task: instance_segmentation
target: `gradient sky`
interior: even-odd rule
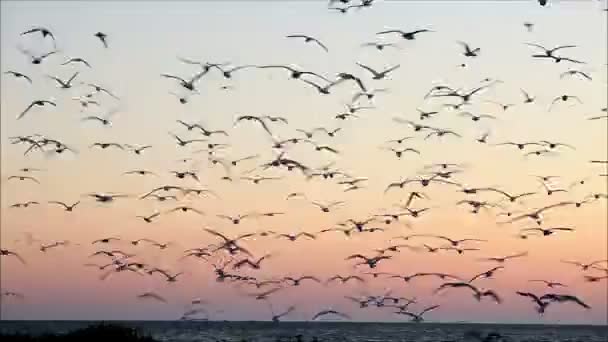
[[[592,192],[606,192],[605,168],[587,162],[592,159],[606,159],[606,120],[587,121],[606,106],[606,14],[598,1],[561,1],[543,9],[534,1],[383,1],[368,9],[343,15],[327,10],[325,1],[87,2],[50,2],[1,1],[1,70],[18,70],[33,77],[33,85],[4,74],[1,80],[1,227],[2,248],[18,251],[29,262],[25,267],[11,257],[2,257],[1,288],[25,293],[26,301],[2,299],[2,319],[176,319],[192,297],[207,298],[218,319],[269,319],[267,306],[242,294],[254,291],[216,282],[209,264],[193,260],[177,261],[183,250],[217,241],[201,228],[212,227],[229,235],[269,228],[281,232],[318,231],[350,217],[362,219],[404,199],[405,191],[382,192],[389,182],[416,175],[424,165],[437,162],[466,163],[468,167],[455,180],[469,186],[498,186],[512,193],[541,190],[533,175],[559,174],[561,187],[588,176],[587,182],[565,194],[532,196],[516,209],[526,210],[565,200],[580,200]],[[394,321],[403,319],[384,309],[361,310],[341,297],[360,293],[379,294],[390,288],[395,294],[418,297],[421,307],[437,303],[443,306],[427,316],[432,321],[607,323],[607,282],[586,283],[577,267],[560,263],[560,259],[591,261],[607,257],[607,207],[604,199],[578,209],[566,207],[548,213],[545,225],[574,226],[576,231],[523,240],[513,237],[530,222],[497,226],[496,210],[475,215],[454,204],[465,196],[447,185],[424,188],[431,200],[418,202],[415,207],[433,207],[426,216],[410,220],[413,230],[394,223],[386,233],[356,235],[346,241],[341,234],[324,234],[315,241],[291,242],[267,238],[244,242],[255,254],[274,253],[260,271],[243,271],[262,279],[288,275],[314,274],[320,277],[358,272],[344,258],[353,253],[372,254],[373,249],[387,246],[391,237],[414,232],[486,239],[478,252],[462,255],[417,253],[405,250],[378,266],[378,271],[405,274],[428,271],[452,273],[467,278],[493,266],[476,259],[528,251],[529,257],[513,260],[492,280],[481,280],[478,286],[494,289],[506,299],[502,305],[476,301],[466,292],[456,290],[432,296],[440,280],[373,280],[364,285],[307,285],[282,291],[272,298],[275,307],[299,306],[289,319],[306,320],[317,310],[330,307],[347,312],[356,320]],[[303,179],[302,175],[275,170],[263,174],[285,178],[259,185],[222,182],[222,167],[210,167],[205,154],[191,154],[197,147],[178,148],[167,132],[195,138],[174,120],[201,121],[213,129],[229,129],[228,141],[232,146],[222,155],[233,158],[259,153],[260,158],[242,163],[235,175],[273,158],[268,135],[251,122],[232,127],[235,117],[244,114],[285,116],[289,126],[272,125],[276,135],[286,138],[296,136],[295,128],[342,127],[336,138],[321,140],[343,152],[337,157],[311,151],[310,145],[295,146],[287,154],[315,168],[335,159],[337,167],[370,179],[366,189],[346,193],[334,182]],[[182,106],[169,91],[182,92],[174,81],[160,77],[161,72],[187,76],[199,70],[178,61],[177,56],[203,61],[242,64],[293,64],[331,77],[341,71],[361,75],[369,87],[391,89],[374,100],[376,109],[361,113],[360,119],[342,122],[333,118],[351,98],[355,89],[349,85],[337,86],[330,96],[319,96],[315,90],[277,70],[243,70],[227,82],[214,69],[197,84],[201,93]],[[475,88],[486,76],[504,81],[475,98],[469,110],[497,115],[498,121],[474,123],[446,110],[427,124],[454,129],[464,138],[425,139],[391,120],[395,115],[417,121],[416,108],[436,109],[442,102],[422,98],[437,81],[465,88]],[[201,182],[222,197],[181,200],[206,212],[206,216],[166,214],[150,225],[134,217],[174,206],[129,198],[102,206],[81,195],[90,192],[142,193],[163,184],[197,185],[175,179],[168,170],[198,169]],[[164,251],[119,241],[115,247],[136,252],[137,259],[187,274],[170,285],[159,276],[117,275],[100,282],[98,270],[81,266],[96,248],[90,241],[107,236],[119,236],[126,240],[145,237],[177,244]],[[100,95],[101,109],[91,109],[91,115],[120,107],[111,129],[79,121],[84,116],[74,98],[89,90],[85,85],[63,91],[46,74],[67,78],[79,70],[77,81],[100,83],[117,93],[121,102]],[[513,294],[516,289],[544,292],[542,285],[527,282],[537,277],[568,283],[565,293],[576,294],[594,307],[589,312],[568,304],[551,306],[544,318],[537,317],[530,302]],[[548,139],[573,144],[577,151],[564,150],[557,156],[525,159],[517,149],[477,144],[474,139],[489,129],[489,143]],[[579,46],[563,53],[588,63],[579,67],[593,76],[593,81],[558,77],[571,65],[531,59],[536,50],[522,43],[535,42],[548,47],[567,44]],[[24,146],[10,145],[8,137],[36,133],[58,138],[79,151],[75,156],[47,157],[40,152],[23,156]],[[20,36],[21,32],[39,24],[54,32],[61,53],[36,66],[15,48],[19,45],[42,53],[53,46],[37,35]],[[375,33],[387,28],[435,30],[408,42],[389,36],[384,40],[398,42],[399,48],[380,51],[359,45],[376,39]],[[422,156],[407,155],[401,160],[378,148],[384,141],[407,135],[416,135],[408,146],[420,149]],[[87,146],[96,141],[154,145],[142,157],[118,150],[91,150]],[[218,214],[236,214],[250,211],[284,211],[288,215],[245,221],[237,226],[214,217]],[[344,200],[346,205],[326,215],[304,200],[285,201],[286,194],[303,190],[310,199],[323,201]],[[46,204],[24,209],[8,209],[11,204],[31,200],[83,201],[72,214]],[[67,238],[73,244],[44,253],[23,243],[23,231],[46,243]],[[355,62],[380,68],[401,64],[387,81],[373,81]],[[46,169],[36,175],[42,184],[6,180],[24,166]],[[15,118],[33,99],[57,100],[57,108],[35,109],[18,122]],[[329,53],[284,35],[304,32],[318,38],[329,47]],[[563,93],[579,96],[584,104],[560,105],[548,113],[549,102]],[[151,289],[168,298],[168,304],[138,301],[134,296]],[[475,61],[462,57],[459,39],[482,49]],[[121,176],[123,172],[141,167],[156,172],[160,177]],[[84,57],[93,67],[59,65],[69,57]],[[520,87],[537,96],[537,104],[522,105]],[[484,99],[518,104],[505,113]],[[92,35],[99,30],[108,34],[108,50]],[[441,245],[437,239],[419,239],[411,243]],[[191,164],[178,164],[177,159],[192,156],[198,160]],[[525,20],[536,24],[533,33],[522,27]],[[491,194],[478,197],[494,201],[500,198]],[[230,92],[218,89],[227,84],[235,86]]]

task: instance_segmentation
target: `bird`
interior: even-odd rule
[[[321,47],[321,48],[327,52],[328,52],[328,48],[322,43],[317,39],[313,37],[306,35],[298,34],[295,34],[286,36],[288,38],[299,38],[303,39],[305,43],[309,43],[312,42],[316,44]]]
[[[16,78],[22,78],[26,80],[31,84],[33,83],[31,78],[28,76],[20,72],[14,71],[9,71],[11,70],[4,72],[4,74],[8,74],[13,76]]]
[[[156,212],[146,216],[138,215],[135,217],[140,218],[145,222],[148,223],[152,223],[153,219],[159,216],[160,216],[160,212]]]
[[[316,206],[320,208],[322,212],[327,213],[329,213],[331,208],[341,205],[345,203],[342,201],[336,201],[328,203],[321,203],[313,201],[311,203]]]
[[[395,313],[399,314],[404,315],[411,317],[412,321],[417,323],[425,321],[424,320],[423,315],[426,313],[436,309],[440,307],[440,305],[434,305],[429,307],[428,307],[417,313],[414,313],[406,311],[399,311]]]
[[[392,67],[390,67],[381,71],[377,71],[368,66],[365,65],[360,63],[357,63],[357,65],[364,69],[368,71],[373,75],[372,79],[376,80],[380,80],[386,78],[387,75],[391,72],[399,68],[401,66],[398,64]]]
[[[316,313],[311,319],[313,321],[325,316],[330,315],[334,315],[341,318],[346,319],[350,319],[352,318],[348,315],[335,310],[329,309],[327,310],[323,310]]]
[[[104,142],[102,143],[98,142],[97,142],[90,145],[89,148],[99,147],[100,149],[104,149],[104,150],[110,147],[113,147],[122,150],[124,150],[124,148],[121,144],[117,143],[110,143]]]
[[[57,106],[55,102],[50,101],[46,100],[35,100],[23,111],[17,116],[17,119],[20,119],[25,116],[26,113],[35,106],[37,106],[41,107],[46,105],[50,105],[54,107],[56,107]]]
[[[163,303],[167,303],[167,300],[161,296],[153,292],[146,292],[139,294],[135,297],[139,299],[150,299],[158,301]]]
[[[295,311],[296,307],[292,305],[293,306],[290,306],[284,311],[277,314],[278,313],[275,313],[271,303],[269,301],[268,303],[272,314],[271,321],[275,323],[277,323],[281,321],[279,320],[283,317],[288,315],[294,311]]]
[[[481,50],[479,47],[474,49],[469,46],[470,45],[464,42],[460,41],[458,43],[463,47],[465,51],[463,53],[464,56],[469,57],[477,57],[479,54]]]
[[[525,44],[543,50],[543,52],[539,54],[532,55],[533,58],[539,58],[543,59],[548,58],[553,59],[556,64],[562,61],[562,60],[580,64],[585,63],[580,61],[565,57],[557,56],[553,53],[560,50],[570,48],[576,48],[576,45],[565,45],[559,46],[549,49],[546,48],[538,44],[532,43],[527,43]]]
[[[369,268],[376,268],[378,263],[382,260],[389,259],[393,258],[390,256],[384,255],[380,255],[372,257],[367,257],[361,254],[355,254],[347,257],[345,260],[362,259],[363,261],[354,266],[366,264]]]
[[[477,115],[466,111],[464,112],[459,113],[459,116],[472,118],[470,119],[475,122],[480,121],[480,119],[486,118],[487,119],[496,119],[496,117],[492,115],[486,114],[481,114]]]
[[[13,256],[23,264],[25,265],[26,263],[24,259],[17,253],[9,250],[7,249],[0,249],[0,256]]]
[[[570,264],[580,267],[580,268],[585,271],[594,266],[598,264],[604,263],[608,262],[608,260],[599,260],[593,261],[589,263],[583,263],[576,261],[563,260],[560,262]]]
[[[255,68],[266,69],[283,69],[289,71],[291,79],[299,79],[303,76],[305,75],[309,75],[314,76],[327,82],[331,82],[330,80],[323,76],[317,73],[309,71],[302,71],[290,66],[282,65],[261,65],[263,66],[258,66]]]
[[[292,242],[297,240],[300,237],[305,237],[314,240],[316,239],[316,236],[312,234],[304,232],[301,232],[297,234],[290,233],[292,234],[277,234],[276,238],[285,238]]]
[[[556,96],[558,97],[554,98],[549,107],[549,111],[551,111],[554,107],[555,104],[561,101],[562,102],[567,102],[570,100],[574,100],[580,104],[582,104],[583,103],[581,99],[577,96],[565,94],[564,95]]]
[[[470,283],[477,279],[482,278],[489,278],[493,277],[494,273],[497,271],[504,269],[504,266],[498,266],[491,269],[478,274],[471,278],[468,282]]]
[[[174,208],[167,211],[167,213],[178,212],[192,212],[196,213],[200,215],[204,215],[205,214],[201,211],[195,208],[188,206],[178,206]]]
[[[19,48],[20,52],[21,52],[30,58],[31,64],[35,65],[39,65],[47,58],[57,53],[59,51],[54,50],[48,52],[41,55],[36,55],[32,54],[29,50],[21,48]]]
[[[80,204],[80,201],[78,201],[70,205],[67,204],[63,202],[57,201],[50,201],[47,203],[52,204],[56,204],[61,206],[64,207],[65,211],[70,212],[72,212],[75,207],[79,204]]]
[[[195,139],[185,140],[174,134],[170,133],[171,136],[175,139],[178,146],[183,147],[196,142],[206,142],[206,140],[202,139]]]
[[[128,195],[124,194],[118,194],[110,193],[106,194],[102,193],[90,193],[85,196],[92,197],[98,202],[102,203],[106,203],[113,202],[115,199],[129,197]]]
[[[363,47],[373,47],[380,51],[384,50],[386,47],[390,47],[397,48],[397,45],[393,43],[389,43],[373,42],[368,42],[361,45]]]
[[[357,281],[361,283],[365,282],[366,281],[362,278],[358,276],[354,275],[343,276],[339,275],[336,275],[331,277],[326,281],[326,285],[335,281],[339,281],[344,284],[350,281],[350,280]]]
[[[97,31],[94,35],[94,37],[98,38],[101,42],[103,44],[104,48],[108,48],[107,39],[107,34]]]
[[[259,123],[266,132],[271,136],[273,136],[273,135],[266,123],[266,122],[259,117],[251,115],[242,115],[244,116],[239,116],[235,121],[234,126],[236,126],[239,122],[246,121],[250,121]]]
[[[36,179],[36,178],[32,176],[16,175],[12,175],[7,178],[7,180],[15,179],[21,181],[28,180],[33,182],[37,184],[40,184],[40,181]]]
[[[43,38],[50,37],[53,41],[54,45],[55,43],[55,37],[53,33],[47,28],[43,27],[35,27],[33,28],[25,31],[20,34],[21,36],[25,35],[39,32],[42,36]]]
[[[559,282],[550,281],[544,280],[540,280],[536,279],[534,280],[529,280],[529,282],[540,282],[544,283],[547,287],[551,288],[560,287],[567,287],[567,285],[565,285]]]
[[[168,282],[175,282],[177,281],[177,277],[183,274],[183,272],[179,272],[175,274],[171,274],[168,272],[164,270],[157,268],[155,268],[146,272],[151,275],[155,273],[159,273],[165,276],[165,280]]]
[[[60,88],[63,89],[68,89],[72,88],[73,85],[72,82],[79,74],[79,72],[75,72],[68,80],[64,81],[61,79],[57,77],[51,76],[47,76],[52,79],[53,79],[58,83]]]
[[[252,269],[259,270],[261,267],[260,263],[264,260],[266,260],[271,257],[271,254],[267,254],[255,260],[251,260],[247,258],[241,260],[235,263],[233,266],[234,269],[238,269],[242,267],[247,266],[251,268]]]
[[[530,232],[537,231],[541,232],[543,236],[548,236],[553,234],[558,231],[574,231],[574,229],[573,228],[565,227],[556,227],[546,228],[535,227],[531,228],[525,228],[520,230],[523,232],[529,231]]]
[[[591,307],[577,297],[572,295],[557,294],[549,293],[540,297],[540,300],[544,300],[543,299],[547,300],[552,303],[560,303],[571,302],[576,304],[586,309],[591,309]]]
[[[292,286],[300,286],[301,282],[305,280],[310,280],[318,283],[322,282],[316,277],[312,276],[307,276],[293,277],[287,276],[282,279],[282,281],[286,281],[291,283]]]
[[[481,259],[481,260],[486,261],[493,261],[502,264],[511,259],[516,258],[527,256],[528,254],[527,252],[523,252],[521,253],[520,253],[509,255],[502,257],[490,257]]]
[[[431,32],[435,32],[427,29],[419,29],[414,31],[406,32],[401,30],[393,29],[391,30],[387,30],[376,33],[377,35],[392,34],[396,34],[400,35],[403,39],[410,40],[414,40],[416,39],[416,35],[420,33]]]
[[[91,68],[91,66],[85,59],[78,57],[72,57],[65,62],[60,65],[67,65],[73,63],[81,63],[90,68]]]
[[[578,70],[568,70],[560,74],[560,79],[562,79],[568,76],[572,77],[577,75],[582,77],[590,81],[592,81],[593,80],[591,76],[588,74],[582,71]]]

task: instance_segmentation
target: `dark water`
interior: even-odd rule
[[[300,322],[275,324],[268,322],[203,322],[181,321],[131,321],[114,323],[139,328],[144,332],[161,341],[214,341],[222,340],[239,342],[243,340],[260,342],[297,341],[294,336],[301,333],[303,342],[311,341],[315,336],[319,341],[336,342],[342,341],[363,342],[449,342],[480,341],[465,337],[466,333],[473,330],[479,331],[484,335],[494,331],[505,337],[504,341],[521,342],[608,342],[608,326],[561,326],[539,325],[501,325],[479,324],[437,324],[433,323],[413,324],[353,323],[331,323],[327,322],[311,323]],[[36,335],[47,332],[62,333],[86,326],[94,322],[70,321],[0,321],[0,333],[19,332]]]

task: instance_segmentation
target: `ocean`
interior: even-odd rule
[[[296,322],[273,323],[269,322],[221,322],[187,321],[134,321],[122,322],[112,321],[111,323],[139,328],[145,333],[160,341],[183,342],[187,341],[214,342],[218,341],[235,342],[273,342],[284,341],[305,342],[312,341],[339,342],[343,341],[356,342],[449,342],[483,341],[467,336],[467,332],[476,331],[485,337],[489,333],[499,333],[504,339],[487,339],[491,342],[507,341],[514,342],[608,342],[608,326],[531,325],[456,324],[438,323],[412,323]],[[0,333],[20,332],[35,335],[45,333],[64,333],[96,323],[89,321],[0,321]],[[295,337],[301,335],[300,339]]]

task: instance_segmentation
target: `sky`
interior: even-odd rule
[[[390,245],[392,237],[408,234],[440,234],[455,238],[480,238],[488,242],[466,245],[481,249],[460,255],[448,250],[434,254],[404,250],[381,262],[376,271],[389,273],[444,272],[467,278],[495,266],[479,258],[529,252],[527,257],[510,260],[494,279],[482,280],[476,285],[499,292],[504,303],[476,302],[466,290],[451,290],[433,296],[440,279],[369,279],[365,284],[325,285],[309,283],[279,291],[270,298],[276,310],[296,304],[297,310],[285,320],[307,320],[317,311],[329,307],[346,312],[359,321],[404,321],[390,310],[373,308],[362,310],[343,296],[390,292],[419,299],[413,311],[438,303],[441,307],[426,316],[430,321],[445,321],[607,324],[607,279],[594,283],[585,282],[583,275],[606,275],[599,270],[584,272],[559,260],[593,261],[607,258],[607,201],[601,200],[576,208],[569,206],[547,212],[544,227],[567,226],[576,230],[544,237],[516,238],[520,229],[535,225],[529,220],[500,226],[497,208],[475,214],[455,203],[468,197],[451,185],[433,185],[423,189],[415,185],[383,193],[389,183],[417,175],[425,165],[444,161],[466,165],[452,180],[470,187],[496,186],[510,193],[539,192],[508,209],[526,211],[562,201],[579,201],[591,193],[606,193],[606,167],[588,161],[606,158],[606,119],[589,121],[606,107],[606,14],[600,1],[556,1],[544,9],[534,1],[382,1],[367,9],[341,14],[327,9],[326,1],[86,2],[55,2],[1,1],[1,71],[17,70],[32,77],[33,85],[3,73],[1,80],[1,247],[21,254],[28,265],[3,255],[0,270],[2,290],[24,293],[24,301],[2,297],[1,319],[178,319],[192,298],[206,298],[213,319],[244,320],[270,319],[267,305],[248,296],[257,289],[216,282],[209,262],[179,258],[186,249],[219,242],[202,228],[212,228],[231,236],[268,229],[283,233],[317,232],[350,218],[363,219],[404,201],[409,191],[422,189],[430,199],[413,202],[413,208],[432,208],[418,218],[405,218],[411,225],[375,223],[386,232],[356,234],[347,239],[341,233],[324,233],[311,242],[259,237],[243,243],[256,255],[273,254],[261,269],[240,272],[263,279],[311,274],[325,279],[335,274],[360,274],[368,270],[343,259],[352,254],[373,255],[373,250]],[[286,155],[314,168],[331,163],[357,177],[368,177],[364,190],[346,192],[334,180],[306,179],[300,174],[283,170],[253,171],[280,179],[257,184],[223,181],[224,168],[210,164],[200,146],[178,147],[169,133],[200,139],[175,121],[200,122],[207,128],[228,130],[229,137],[212,137],[210,141],[231,144],[217,156],[233,159],[258,154],[230,171],[235,177],[274,158],[271,138],[256,123],[244,122],[234,125],[235,118],[245,114],[283,116],[290,124],[271,123],[272,134],[283,139],[298,136],[296,129],[342,128],[335,138],[316,136],[314,140],[337,148],[339,155],[315,151],[308,143],[290,147]],[[281,70],[250,69],[236,72],[229,81],[213,69],[196,84],[200,94],[190,96],[187,104],[180,104],[171,92],[185,94],[183,87],[160,74],[193,75],[201,68],[179,62],[178,57],[234,65],[293,65],[334,78],[338,72],[353,72],[372,89],[389,89],[373,98],[374,109],[358,112],[359,118],[341,121],[333,117],[344,111],[357,89],[349,82],[336,86],[327,97]],[[160,275],[115,274],[102,282],[99,270],[82,264],[107,260],[87,257],[99,248],[116,248],[135,253],[135,259],[176,272],[186,272],[174,283],[166,283]],[[443,99],[423,99],[430,88],[440,83],[471,90],[487,78],[502,80],[475,97],[467,110],[496,116],[497,120],[474,122],[442,108]],[[571,304],[552,305],[542,318],[535,313],[531,301],[513,294],[517,289],[541,294],[552,290],[527,280],[540,278],[563,282],[569,287],[552,291],[577,295],[593,307],[590,311]],[[208,187],[220,197],[184,198],[170,204],[138,199],[139,195],[163,184]],[[36,133],[62,140],[79,153],[55,156],[37,151],[24,156],[25,145],[11,145],[9,137]],[[545,139],[575,145],[575,151],[563,147],[557,155],[525,158],[517,148],[492,145],[507,141],[536,141]],[[441,111],[425,124],[454,130],[463,136],[426,139],[393,117],[419,121],[416,108]],[[537,51],[526,42],[545,46],[578,45],[561,53],[587,64],[554,63],[529,57]],[[54,49],[51,39],[20,33],[38,25],[53,31],[59,53],[34,66],[18,47],[41,53]],[[91,90],[79,82],[103,84],[121,99],[95,95],[101,106],[82,111],[76,98]],[[559,188],[585,178],[585,184],[547,197],[533,175],[559,175]],[[414,136],[405,146],[420,149],[421,155],[407,154],[400,160],[384,148],[386,140]],[[139,157],[128,151],[89,149],[93,142],[153,145]],[[284,200],[290,192],[304,192],[311,201],[345,201],[344,205],[325,214],[305,199]],[[237,226],[216,216],[253,212],[286,212],[276,217],[245,220]],[[376,32],[394,28],[406,30],[430,29],[410,42],[394,36],[377,37]],[[134,195],[106,205],[82,195],[93,192],[115,192]],[[356,62],[379,69],[400,65],[386,80],[373,80]],[[116,109],[111,128],[80,120],[88,115],[99,115]],[[41,184],[11,179],[23,166],[44,169],[33,174]],[[57,107],[35,108],[18,121],[15,117],[37,98],[54,100]],[[129,240],[146,238],[174,244],[163,251],[149,245],[130,246]],[[328,45],[329,52],[285,35],[308,34]],[[563,94],[578,96],[583,103],[560,103],[548,112],[552,99]],[[65,79],[78,72],[73,89],[59,89],[50,75]],[[206,214],[164,213],[179,204],[195,206]],[[458,40],[482,49],[477,59],[464,57]],[[176,179],[171,171],[196,170],[201,182]],[[149,290],[162,295],[169,302],[141,301],[135,297]],[[52,200],[82,203],[71,213],[46,203]],[[594,80],[559,75],[572,67],[590,74]],[[360,45],[374,40],[398,44],[380,51]],[[70,245],[41,252],[40,244],[69,239]],[[159,210],[162,214],[150,225],[135,217]],[[439,239],[417,238],[408,244],[443,246]],[[152,170],[159,177],[122,175],[133,169]],[[90,242],[111,235],[122,239],[101,247]],[[83,57],[92,67],[62,63],[72,57]],[[109,35],[107,49],[92,35],[99,30]],[[522,88],[536,96],[536,103],[523,105]],[[33,200],[42,204],[25,208],[9,208],[12,204]],[[486,193],[472,198],[497,202],[501,196]],[[516,104],[505,112],[489,100]],[[28,232],[41,242],[24,243],[24,232]],[[485,132],[490,132],[487,145],[474,141]],[[525,29],[523,22],[535,23],[532,33]]]

